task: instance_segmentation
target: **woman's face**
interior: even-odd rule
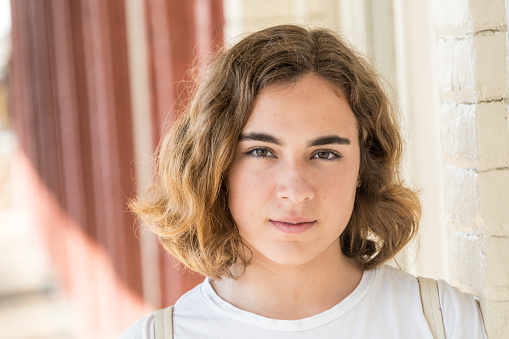
[[[227,179],[229,207],[244,242],[253,252],[253,261],[262,260],[284,265],[302,265],[330,255],[342,255],[338,239],[345,228],[352,214],[360,165],[360,154],[356,119],[345,97],[338,94],[328,82],[313,74],[307,74],[294,84],[277,84],[266,87],[258,95],[251,115],[241,135]]]

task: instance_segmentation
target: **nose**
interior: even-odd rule
[[[313,199],[314,195],[314,189],[309,179],[309,173],[306,171],[305,166],[298,166],[297,164],[293,164],[281,169],[277,175],[278,177],[278,182],[276,192],[278,198],[296,203],[298,203]]]

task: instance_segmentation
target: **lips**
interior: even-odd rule
[[[274,227],[283,232],[289,234],[298,234],[303,232],[307,230],[313,226],[316,222],[316,220],[312,221],[288,220],[283,221],[275,220],[270,220],[270,222]]]

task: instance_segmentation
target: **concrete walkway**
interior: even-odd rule
[[[11,131],[0,129],[0,339],[62,339],[73,338],[73,319],[70,306],[65,300],[64,293],[60,291],[52,273],[51,267],[44,249],[37,236],[36,225],[30,225],[24,221],[23,212],[17,209],[13,200],[13,194],[16,189],[12,179],[13,161],[17,146],[16,138]]]

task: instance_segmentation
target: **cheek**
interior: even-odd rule
[[[254,175],[253,175],[239,164],[231,167],[227,180],[228,194],[228,204],[231,213],[237,223],[239,222],[248,215],[253,215],[252,211],[255,206],[252,203],[253,199],[259,196],[259,187],[264,185],[257,181]]]
[[[244,162],[240,162],[232,166],[227,179],[228,192],[231,192],[230,196],[232,200],[236,200],[236,197],[250,198],[252,199],[244,200],[244,203],[263,194],[270,185],[270,181],[271,177],[267,170],[246,164]]]
[[[320,181],[317,187],[320,187],[320,196],[323,203],[328,205],[341,206],[341,210],[350,209],[353,205],[357,188],[358,171],[336,171],[338,172],[333,172],[320,176]]]
[[[252,228],[253,224],[266,218],[268,211],[278,207],[279,202],[273,197],[274,177],[270,170],[265,169],[260,166],[254,166],[251,164],[245,164],[241,162],[232,166],[227,179],[228,193],[228,206],[232,216],[240,231]]]

